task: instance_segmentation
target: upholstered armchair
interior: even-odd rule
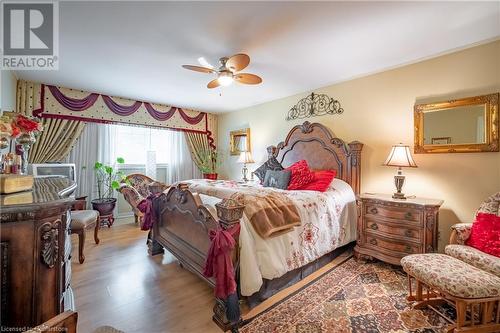
[[[445,253],[476,267],[494,274],[500,277],[500,261],[497,257],[490,255],[472,247],[465,245],[465,244],[471,233],[471,230],[473,223],[459,223],[452,226],[452,232],[450,236],[450,244],[446,246]],[[500,215],[500,192],[498,192],[491,196],[482,203],[477,212],[478,213],[484,213]]]
[[[134,215],[136,223],[140,222],[144,214],[137,208],[139,203],[144,199],[148,197],[152,193],[158,192],[162,192],[167,189],[168,189],[168,185],[155,181],[149,177],[141,174],[131,174],[126,177],[118,191],[124,196],[125,200],[129,203],[132,208]]]

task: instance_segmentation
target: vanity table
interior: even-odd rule
[[[27,327],[34,327],[68,309],[74,309],[73,293],[70,286],[71,274],[71,241],[69,235],[70,210],[74,200],[72,196],[77,184],[64,177],[51,177],[49,178],[35,178],[32,190],[5,195],[0,195],[1,210],[0,214],[1,240],[0,244],[1,290],[1,331]]]

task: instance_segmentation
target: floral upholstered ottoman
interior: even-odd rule
[[[448,332],[500,332],[500,320],[499,316],[500,300],[500,278],[492,274],[447,255],[441,254],[417,254],[407,256],[401,259],[401,264],[409,279],[409,301],[417,301],[413,308],[421,308],[428,305],[435,305],[446,302],[451,302],[455,304],[457,315],[456,322],[448,327]],[[412,289],[412,279],[416,279],[416,290],[414,296]],[[424,287],[426,291],[424,296]]]

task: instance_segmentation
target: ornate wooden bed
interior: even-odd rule
[[[214,280],[203,275],[206,255],[210,246],[209,230],[219,227],[226,228],[240,222],[243,212],[242,207],[234,204],[233,200],[224,200],[217,206],[217,216],[213,215],[202,203],[198,195],[189,191],[187,184],[180,184],[176,187],[170,188],[168,192],[162,194],[154,200],[153,207],[157,215],[157,221],[154,225],[148,241],[149,253],[153,255],[163,253],[164,247],[177,258],[182,266],[193,272],[205,280],[213,287]],[[357,141],[346,143],[341,139],[333,137],[329,129],[318,123],[310,123],[306,121],[301,125],[293,127],[284,141],[275,146],[268,147],[269,156],[275,156],[285,167],[305,158],[312,170],[320,170],[333,169],[337,170],[337,178],[341,179],[350,184],[356,195],[360,192],[361,152],[363,144]],[[236,332],[239,322],[228,322],[226,315],[226,309],[224,301],[220,299],[215,300],[213,320],[225,331],[230,329]],[[236,274],[236,280],[239,284],[238,272],[239,262],[237,246],[232,256]]]

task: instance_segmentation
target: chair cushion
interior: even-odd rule
[[[407,256],[401,259],[401,264],[407,273],[433,288],[459,298],[481,298],[500,297],[500,278],[485,271],[479,269],[453,257],[442,254],[416,254]]]
[[[500,217],[500,192],[497,192],[485,200],[480,206],[477,212],[478,213],[484,213],[495,214]]]
[[[126,177],[132,187],[143,197],[148,197],[149,193],[148,185],[154,180],[142,174],[133,174]]]
[[[448,255],[465,262],[473,266],[486,271],[500,277],[500,259],[496,257],[483,252],[470,246],[453,244],[454,245],[447,245],[445,248],[445,253]]]
[[[473,223],[459,223],[452,226],[451,229],[456,231],[456,243],[464,245],[467,240],[470,236],[471,231]]]
[[[71,219],[70,228],[74,230],[77,230],[85,228],[88,225],[93,223],[97,221],[98,216],[98,212],[94,210],[80,210],[76,211],[72,211],[71,214]]]

